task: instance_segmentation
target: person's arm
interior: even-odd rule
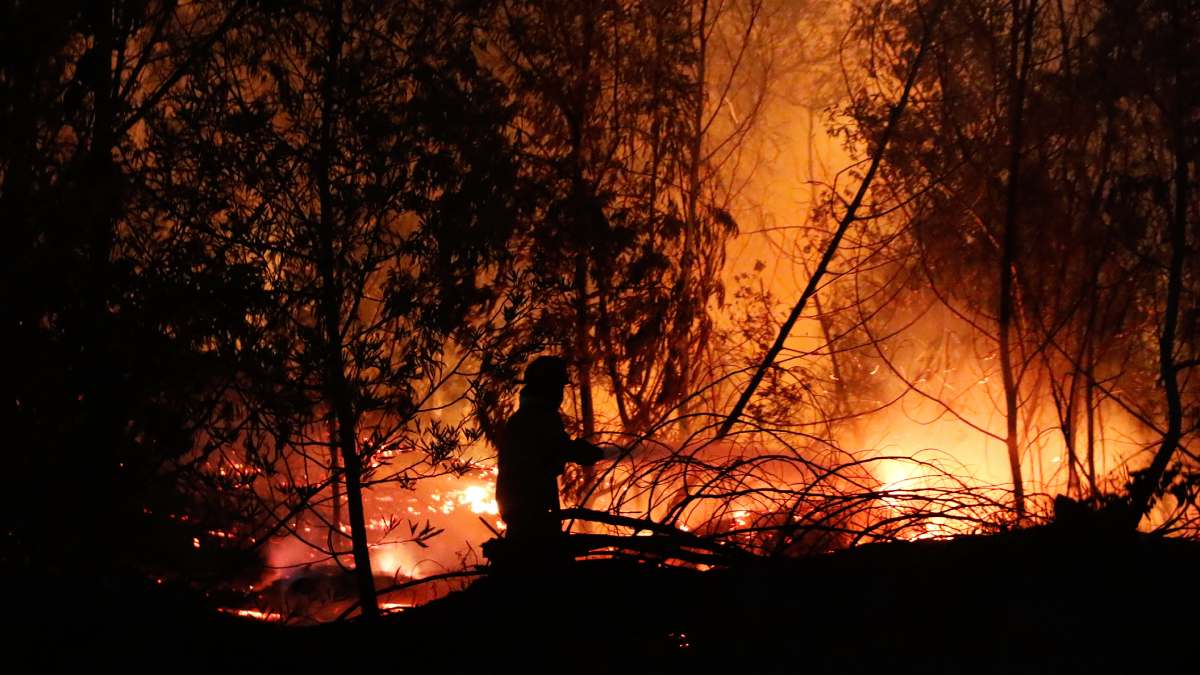
[[[538,428],[539,439],[536,445],[540,461],[556,474],[561,474],[564,470],[567,462],[576,462],[575,443],[566,431],[560,416],[556,411],[552,416],[548,415],[539,421]]]
[[[566,431],[560,416],[555,413],[554,424],[547,424],[546,428],[548,436],[545,447],[553,448],[554,460],[561,472],[567,462],[588,466],[592,465],[603,459],[613,458],[610,454],[593,444],[583,439],[572,439]]]
[[[566,451],[567,461],[587,466],[594,464],[604,458],[605,454],[602,449],[583,439],[575,439],[568,444]]]

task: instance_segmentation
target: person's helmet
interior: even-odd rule
[[[524,376],[524,383],[537,389],[547,388],[562,387],[570,382],[568,374],[566,361],[560,357],[550,356],[540,356],[530,363],[526,368]]]

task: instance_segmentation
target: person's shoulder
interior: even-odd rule
[[[515,433],[519,433],[522,428],[528,426],[531,422],[529,411],[524,408],[518,408],[509,415],[499,427],[498,434],[498,438],[503,439]]]
[[[537,414],[528,407],[520,407],[509,416],[503,427],[508,433],[536,423],[537,419]]]

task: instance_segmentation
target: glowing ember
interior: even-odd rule
[[[469,486],[458,495],[457,500],[460,505],[468,505],[473,513],[480,514],[498,515],[498,506],[494,496],[494,486]]]
[[[494,482],[489,480],[481,485],[470,485],[460,490],[451,490],[444,495],[436,492],[430,494],[429,499],[437,505],[426,505],[426,511],[448,515],[454,512],[461,506],[467,506],[473,514],[498,515],[498,506],[494,496]],[[412,513],[416,513],[415,509],[409,506],[408,511]],[[492,478],[489,473],[484,478]]]
[[[279,621],[283,619],[281,613],[270,611],[263,611],[252,609],[220,608],[219,611],[236,616],[263,621]]]
[[[732,514],[733,519],[737,526],[741,528],[747,526],[748,522],[748,512],[745,510],[735,510]]]

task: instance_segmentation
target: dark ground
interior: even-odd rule
[[[700,573],[615,561],[586,561],[565,575],[536,583],[489,576],[463,591],[368,627],[356,622],[291,629],[216,614],[159,590],[109,592],[96,611],[78,601],[43,624],[35,619],[20,621],[7,632],[17,650],[28,653],[30,667],[6,672],[207,672],[488,673],[492,672],[637,673],[694,672],[763,673],[817,673],[1200,672],[1200,543],[1128,534],[1047,526],[1003,535],[942,541],[871,545],[836,554],[745,569]]]

